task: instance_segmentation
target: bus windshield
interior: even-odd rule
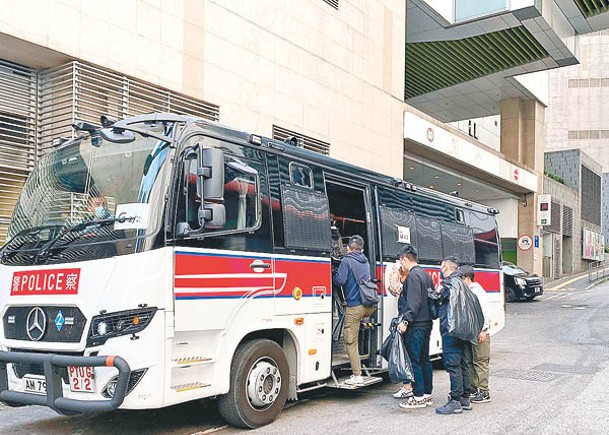
[[[134,141],[127,143],[116,143],[99,137],[78,139],[66,145],[52,150],[41,158],[25,184],[13,215],[8,234],[8,241],[2,250],[0,259],[3,264],[48,264],[107,257],[136,252],[144,248],[146,236],[153,234],[160,228],[162,212],[162,198],[166,190],[160,180],[166,175],[165,164],[170,148],[168,142],[136,133]],[[162,134],[171,135],[172,126],[164,125]]]

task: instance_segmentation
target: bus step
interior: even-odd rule
[[[332,388],[343,389],[354,390],[366,387],[383,381],[383,377],[363,376],[364,381],[363,385],[354,385],[344,384],[348,377],[344,378],[339,378],[334,381],[336,382],[329,382],[327,386]]]
[[[195,383],[190,383],[171,386],[171,389],[178,393],[207,387],[211,386],[211,384],[204,383],[198,382],[193,382]]]
[[[172,359],[172,368],[184,368],[193,366],[198,365],[203,365],[215,363],[215,360],[211,358],[198,356],[191,357],[187,357],[177,358]]]

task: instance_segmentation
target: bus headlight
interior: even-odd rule
[[[108,326],[107,322],[103,321],[101,321],[97,323],[97,326],[96,331],[99,336],[103,336],[107,334],[108,330]]]
[[[141,309],[107,313],[93,317],[87,340],[87,346],[97,346],[105,343],[108,338],[137,333],[146,328],[154,316],[157,310],[155,306]]]

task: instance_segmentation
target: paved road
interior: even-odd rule
[[[507,308],[507,327],[492,340],[491,383],[492,403],[476,405],[473,411],[461,415],[439,416],[431,409],[403,411],[390,395],[395,387],[388,383],[379,384],[364,391],[348,392],[325,390],[311,393],[302,401],[289,405],[272,425],[248,433],[255,434],[363,434],[380,431],[385,434],[559,434],[609,434],[609,337],[609,284],[603,284],[586,291],[584,279],[545,294],[539,301],[509,304]],[[128,434],[135,433],[168,434],[218,433],[224,435],[246,432],[225,427],[213,406],[197,402],[157,411],[121,412],[63,418],[40,406],[15,409],[0,407],[0,433],[31,434],[62,433],[75,434]],[[448,391],[448,377],[443,370],[434,370],[434,399],[438,404],[444,400]]]

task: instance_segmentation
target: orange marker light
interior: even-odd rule
[[[139,317],[137,316],[135,316],[132,321],[133,325],[138,325],[140,321]]]
[[[317,349],[309,349],[308,352],[309,355],[315,355],[317,353]]]
[[[303,294],[302,288],[296,287],[293,289],[293,296],[295,300],[299,300],[302,298]]]
[[[297,325],[303,325],[304,323],[304,318],[300,317],[298,317],[294,319],[294,324]]]

